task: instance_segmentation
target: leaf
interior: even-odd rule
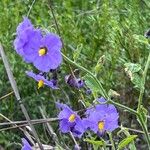
[[[128,63],[126,63],[124,64],[126,68],[125,69],[126,72],[131,80],[131,81],[135,86],[134,87],[140,90],[141,88],[145,88],[144,87],[142,79],[142,74],[143,72],[140,64]]]
[[[100,71],[105,61],[105,55],[104,55],[100,57],[95,67],[94,68],[95,75],[97,75]]]
[[[120,150],[124,148],[125,147],[134,140],[137,136],[138,135],[131,135],[121,141],[118,146],[118,150]]]
[[[100,89],[98,84],[91,76],[87,75],[85,75],[84,78],[85,82],[88,87],[89,88],[93,91],[91,92],[95,94],[95,97]]]
[[[83,140],[89,143],[94,145],[103,146],[105,144],[104,141],[97,141],[89,139],[85,139]]]
[[[81,44],[79,45],[78,45],[76,50],[74,51],[73,56],[74,61],[76,61],[78,59],[82,49],[83,45]]]
[[[149,44],[147,39],[142,35],[137,35],[135,34],[133,35],[134,39],[135,39],[139,42],[147,45]]]
[[[117,98],[121,95],[115,91],[111,89],[108,91],[109,98],[110,97],[111,97]]]
[[[127,69],[128,70],[132,72],[132,73],[136,73],[140,71],[141,69],[142,71],[142,69],[140,64],[130,63],[126,63],[124,64]]]
[[[131,80],[132,82],[135,86],[134,87],[139,89],[144,88],[143,83],[141,78],[138,74],[134,74]]]
[[[126,128],[121,125],[121,130],[117,132],[117,135],[121,135],[119,134],[123,133],[127,136],[125,137],[129,137],[130,135],[130,134],[127,128]],[[134,150],[136,150],[135,142],[133,141],[129,143],[129,149]]]

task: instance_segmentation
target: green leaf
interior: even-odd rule
[[[97,75],[100,71],[105,61],[105,55],[104,55],[100,57],[95,67],[94,68],[95,75]]]
[[[148,45],[149,43],[148,44],[148,39],[147,39],[142,35],[138,35],[134,34],[133,36],[135,40],[136,39],[138,42]]]
[[[131,80],[132,82],[135,86],[134,87],[139,89],[144,88],[143,83],[141,77],[137,74],[133,74],[133,76]]]
[[[78,45],[76,50],[74,51],[73,56],[74,61],[76,61],[78,59],[82,49],[83,45],[81,44],[79,45]]]
[[[127,137],[131,136],[127,128],[126,128],[121,125],[121,130],[117,132],[118,137],[121,133],[124,133],[126,136]],[[135,142],[133,141],[129,143],[129,149],[132,150],[136,150]]]
[[[142,88],[144,88],[142,80],[142,74],[143,72],[140,64],[129,63],[125,63],[125,68],[126,66],[125,70],[131,80],[131,81],[134,85],[134,87],[140,90]]]
[[[132,73],[136,73],[140,71],[141,69],[142,71],[142,69],[140,64],[130,63],[126,63],[124,64],[127,69],[128,70],[132,72]]]
[[[103,146],[105,144],[104,141],[97,141],[89,139],[85,139],[83,140],[89,143],[94,145]]]
[[[134,140],[137,136],[138,135],[131,135],[121,141],[118,146],[118,150],[120,150],[124,148],[125,147]]]
[[[98,84],[91,76],[87,75],[85,75],[84,78],[86,84],[92,91],[96,96],[97,94],[100,89]]]

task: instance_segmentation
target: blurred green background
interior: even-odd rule
[[[148,46],[144,42],[144,38],[143,36],[149,27],[150,19],[150,4],[149,0],[128,0],[126,1],[118,0],[56,0],[52,3],[55,14],[66,49],[66,51],[63,50],[66,55],[73,60],[75,55],[79,52],[79,56],[74,60],[78,63],[82,65],[89,70],[93,71],[100,57],[104,55],[104,61],[98,73],[98,78],[102,80],[104,88],[108,91],[112,89],[118,92],[120,96],[117,101],[134,109],[137,109],[137,102],[139,94],[139,90],[135,86],[125,72],[125,68],[124,64],[130,62],[140,64],[143,70],[149,51]],[[22,20],[23,16],[27,15],[32,3],[32,0],[0,0],[0,40],[7,55],[20,92],[21,96],[32,119],[42,118],[39,109],[40,105],[46,112],[48,117],[56,117],[57,111],[54,102],[59,101],[70,104],[72,104],[75,110],[79,108],[78,104],[78,100],[83,99],[86,101],[93,102],[93,96],[86,96],[83,91],[81,91],[83,98],[79,92],[79,91],[71,88],[66,85],[64,80],[65,75],[70,73],[69,65],[64,62],[60,68],[59,79],[60,90],[54,91],[46,87],[38,91],[36,82],[25,75],[25,71],[32,69],[36,71],[32,65],[26,64],[14,50],[13,43],[17,26]],[[35,26],[57,33],[51,11],[50,12],[48,0],[35,0],[29,16]],[[12,120],[23,120],[25,119],[17,103],[13,94],[5,99],[0,100],[0,113]],[[5,131],[0,131],[0,144],[7,149],[15,149],[20,148],[19,145],[23,136],[22,132],[16,129]],[[0,97],[1,97],[12,91],[2,60],[0,59]],[[124,126],[138,128],[138,124],[134,116],[126,112],[119,110],[121,115],[120,117],[120,121]],[[38,132],[43,143],[48,144],[52,144],[50,139],[45,131],[45,127],[41,125],[37,125]],[[144,106],[149,110],[150,81],[146,83],[146,89],[144,97]],[[135,143],[144,146],[141,148],[145,148],[144,136],[140,136],[140,143]],[[58,134],[58,127],[57,123],[54,123],[54,129]],[[150,79],[150,71],[148,71],[147,81]],[[0,117],[0,122],[6,121],[4,118]],[[66,140],[67,135],[60,138]],[[85,74],[81,72],[81,77]],[[72,69],[76,69],[73,66]]]

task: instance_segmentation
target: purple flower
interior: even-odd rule
[[[83,80],[79,78],[77,78],[72,75],[66,75],[65,78],[65,82],[72,87],[79,88],[77,89],[84,87],[85,83],[84,80]]]
[[[61,51],[60,51],[62,47],[62,43],[59,37],[56,35],[52,33],[48,33],[47,35],[42,38],[40,43],[35,43],[36,46],[34,47],[32,52],[31,54],[29,49],[28,53],[26,50],[26,54],[32,55],[33,56],[33,60],[32,61],[34,65],[37,69],[41,71],[46,72],[50,71],[51,69],[55,69],[61,64],[62,60]]]
[[[58,116],[58,117],[60,120],[59,127],[62,133],[67,133],[71,131],[75,137],[81,137],[83,134],[85,130],[85,128],[84,127],[81,119],[77,113],[75,112],[66,105],[64,104],[56,103],[57,107],[62,110],[60,112]]]
[[[57,85],[56,84],[57,82],[53,79],[49,81],[43,77],[43,76],[39,74],[37,75],[30,71],[27,71],[26,74],[30,77],[31,77],[37,81],[38,83],[38,89],[44,86],[45,85],[46,85],[52,88],[53,89],[58,89]]]
[[[112,132],[112,131],[118,127],[118,121],[119,115],[114,105],[111,104],[99,104],[94,107],[96,108],[92,107],[94,108],[89,108],[86,113],[87,117],[87,118],[83,120],[84,124],[86,127],[86,129],[89,129],[100,135],[101,135],[106,131]],[[103,98],[99,98],[98,101],[101,103],[102,103],[107,101]]]
[[[17,35],[20,36],[22,32],[26,32],[24,31],[29,28],[33,28],[33,26],[30,20],[26,17],[24,17],[22,22],[18,25],[17,30]]]
[[[23,146],[21,150],[32,150],[32,147],[31,146],[25,138],[22,139]]]
[[[52,69],[56,69],[61,63],[62,61],[62,57],[61,53],[62,43],[60,39],[60,37],[55,34],[51,33],[47,33],[47,34],[43,36],[41,31],[38,29],[33,28],[33,26],[28,18],[24,18],[23,22],[19,24],[18,28],[17,29],[17,36],[14,42],[14,46],[18,54],[22,56],[26,62],[31,63],[33,63],[35,67],[39,70],[43,72],[48,72]]]
[[[40,30],[31,28],[26,28],[28,29],[24,29],[24,32],[21,32],[20,36],[17,36],[14,42],[14,46],[16,50],[17,53],[23,57],[26,62],[31,63],[33,61],[34,55],[32,55],[33,47],[35,48],[37,46],[38,49],[38,46],[35,44],[38,43],[41,41],[42,35]]]

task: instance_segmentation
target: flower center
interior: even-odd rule
[[[98,126],[98,128],[101,132],[104,128],[104,121],[99,121]]]
[[[39,54],[39,56],[43,56],[46,55],[47,51],[48,50],[44,47],[45,48],[40,48],[38,52]]]
[[[69,118],[69,122],[74,122],[76,117],[75,114],[71,114]]]
[[[39,80],[38,83],[38,89],[44,86],[44,81],[43,80]]]

